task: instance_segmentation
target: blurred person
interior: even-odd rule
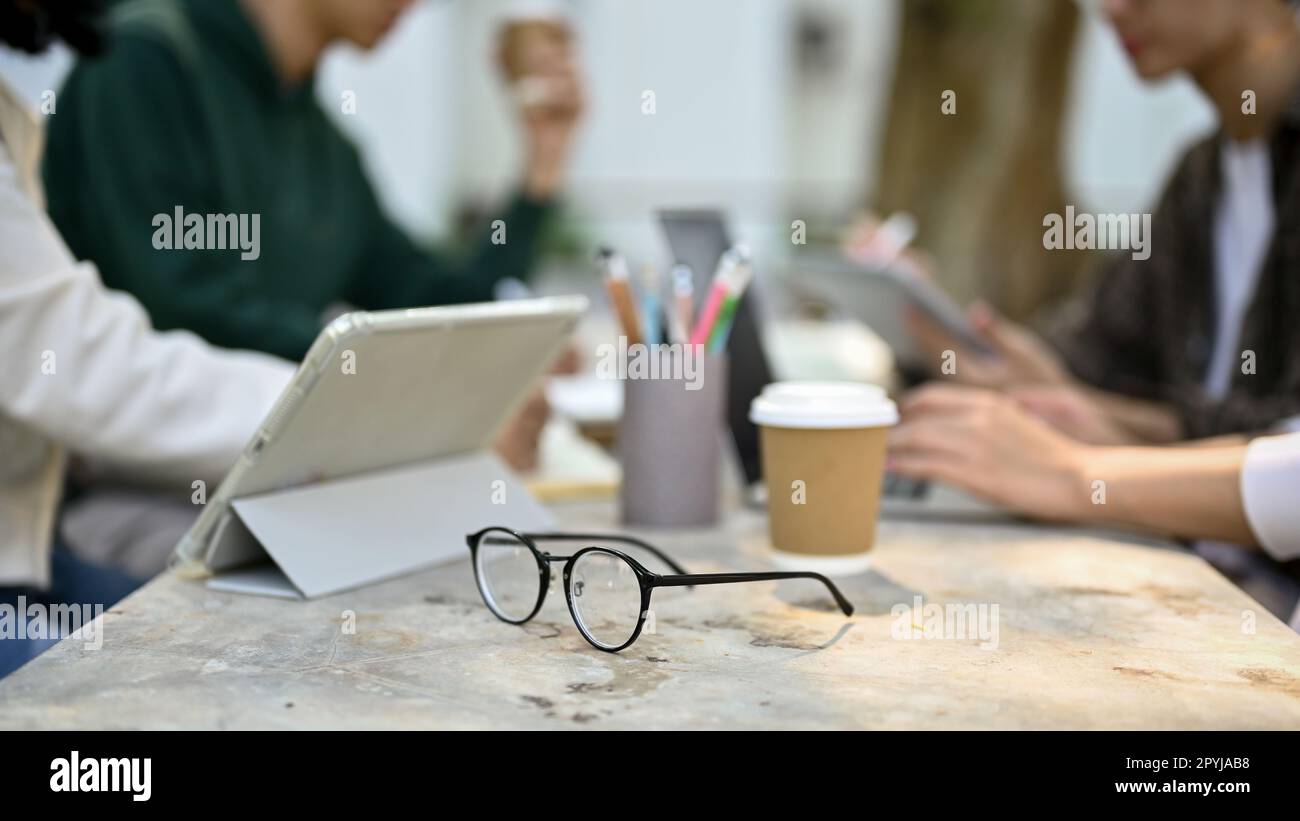
[[[529,94],[516,94],[527,162],[517,196],[499,217],[505,229],[486,232],[472,252],[458,259],[419,249],[383,212],[355,149],[328,117],[314,95],[315,72],[326,49],[339,42],[371,50],[397,22],[412,0],[123,0],[112,9],[114,47],[103,57],[79,60],[59,94],[44,169],[52,217],[77,257],[96,261],[107,285],[134,293],[159,329],[188,328],[217,345],[253,349],[299,360],[315,338],[326,310],[339,302],[370,310],[490,300],[498,280],[525,277],[536,254],[539,235],[563,179],[567,156],[584,102],[568,41],[562,37],[532,37],[512,63],[530,75]],[[224,248],[170,250],[191,215],[236,215],[259,235],[260,247],[248,253]],[[420,78],[411,78],[407,95],[419,94]]]
[[[1138,75],[1149,81],[1185,71],[1217,111],[1220,129],[1185,152],[1153,214],[1148,259],[1121,258],[1115,262],[1052,344],[977,303],[970,318],[1000,355],[986,358],[967,350],[921,316],[911,318],[917,338],[936,364],[947,349],[956,352],[956,373],[943,378],[1019,394],[1022,406],[1085,442],[1152,443],[1262,432],[1278,426],[1300,426],[1300,276],[1300,206],[1295,199],[1300,187],[1300,36],[1294,4],[1282,0],[1099,0]]]
[[[74,557],[53,533],[69,451],[105,458],[141,481],[188,490],[195,479],[217,483],[244,446],[293,373],[290,363],[264,354],[217,350],[189,332],[153,332],[144,309],[130,296],[105,289],[93,265],[76,261],[43,211],[38,172],[42,135],[37,117],[0,78],[0,348],[4,377],[0,382],[0,604],[111,606],[140,582],[136,578]],[[35,54],[60,37],[82,53],[97,53],[103,42],[95,21],[99,3],[91,0],[34,3],[29,0],[0,0],[0,41]],[[0,637],[0,677],[17,667],[55,640]]]
[[[58,95],[44,167],[51,216],[76,257],[95,261],[107,286],[128,291],[145,306],[156,329],[191,329],[212,344],[300,359],[339,304],[371,310],[491,300],[496,282],[528,275],[546,216],[553,211],[583,99],[564,27],[537,28],[511,51],[511,75],[526,77],[528,94],[514,94],[526,147],[526,166],[514,200],[467,255],[431,254],[418,246],[383,212],[354,147],[326,115],[314,93],[315,72],[326,49],[337,42],[373,49],[411,5],[410,0],[120,0],[109,12],[112,46],[105,54],[79,60]],[[193,517],[193,508],[88,469],[74,473],[75,495],[60,514],[63,532],[74,551],[148,576],[157,571]],[[534,396],[495,444],[516,469],[534,468],[547,411],[544,400]],[[212,226],[227,216],[233,221],[212,248]],[[187,221],[199,220],[193,249]],[[409,94],[419,93],[419,79],[412,77]]]
[[[1224,460],[1241,450],[1252,436],[1300,428],[1300,276],[1300,99],[1300,36],[1295,5],[1285,0],[1101,0],[1135,69],[1146,80],[1184,70],[1217,111],[1220,129],[1184,154],[1153,214],[1147,259],[1119,258],[1053,341],[1056,346],[979,304],[971,309],[971,319],[1001,356],[984,358],[964,350],[921,317],[913,317],[914,330],[938,362],[944,348],[957,353],[956,382],[1002,392],[1001,414],[1029,412],[1080,442],[1112,446],[1171,443],[1191,439],[1197,448],[1225,447]],[[1280,615],[1294,607],[1300,570],[1231,544],[1204,539],[1194,544],[1197,553]],[[953,460],[946,470],[956,470],[962,453],[952,447],[953,416],[925,403],[911,403],[910,427],[931,430],[927,471],[935,461]],[[962,445],[981,449],[1032,432],[1026,425],[1008,425],[1004,431],[983,425],[963,428],[963,435],[988,436],[989,441]],[[981,391],[953,389],[947,409],[968,405],[976,416],[989,400]],[[1188,495],[1181,511],[1191,518],[1199,504]],[[1027,438],[1019,446],[1029,451],[1042,444]],[[935,442],[935,431],[944,431],[944,444]]]
[[[1237,582],[1266,607],[1300,631],[1300,528],[1300,433],[1259,437],[1246,444],[1238,443],[1221,446],[1102,446],[1078,442],[1023,410],[1012,397],[990,390],[932,383],[911,394],[902,404],[903,423],[891,432],[889,470],[911,477],[948,482],[1018,512],[1035,518],[1076,524],[1129,526],[1184,539],[1214,540],[1262,547],[1265,555],[1291,572],[1253,575]]]
[[[46,215],[38,171],[43,145],[41,122],[0,77],[0,347],[5,365],[0,391],[0,605],[35,604],[112,605],[158,569],[198,510],[189,499],[196,479],[214,488],[249,440],[294,372],[292,363],[262,353],[218,350],[188,331],[155,332],[143,307],[129,295],[105,289],[93,264],[76,261]],[[76,555],[54,523],[70,457],[75,455],[109,465],[116,475],[155,489],[102,524],[114,533],[113,566]],[[0,41],[26,52],[41,53],[56,39],[65,39],[78,52],[95,55],[103,49],[99,0],[35,3],[24,0],[0,0]],[[495,446],[512,466],[533,461],[546,411],[534,400],[502,433]],[[0,639],[0,678],[54,641]]]

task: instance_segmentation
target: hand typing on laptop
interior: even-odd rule
[[[888,471],[907,477],[945,482],[986,498],[1014,511],[1048,519],[1077,520],[1085,514],[1088,496],[1079,444],[1018,408],[1012,398],[993,391],[959,386],[929,385],[909,394],[901,404],[902,423],[891,432]]]
[[[1295,505],[1281,501],[1300,464],[1300,434],[1261,437],[1251,441],[1223,437],[1170,447],[1096,445],[1073,440],[1024,410],[1014,399],[989,390],[931,384],[912,393],[901,403],[902,423],[891,432],[888,468],[900,476],[947,482],[1033,518],[1089,524],[1120,524],[1191,539],[1212,539],[1247,545],[1259,544],[1278,558],[1291,558],[1297,550]]]

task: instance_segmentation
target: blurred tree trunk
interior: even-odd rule
[[[1044,250],[1042,243],[1044,215],[1064,212],[1066,201],[1062,180],[1062,126],[1079,15],[1074,0],[902,0],[901,36],[874,208],[884,213],[906,209],[917,216],[921,232],[916,243],[936,256],[940,281],[961,303],[982,295],[1013,318],[1024,319],[1069,294],[1078,285],[1088,261],[1086,252]],[[954,114],[943,113],[944,94],[953,91]]]

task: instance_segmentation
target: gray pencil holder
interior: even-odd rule
[[[695,379],[687,378],[688,370],[673,371],[683,378],[636,378],[632,369],[623,380],[624,398],[623,414],[618,433],[618,447],[622,469],[621,506],[624,525],[660,527],[700,527],[717,523],[719,512],[719,491],[722,436],[727,401],[727,362],[725,354],[696,356]],[[674,347],[672,357],[689,356],[679,347]],[[670,360],[670,354],[665,353],[662,361]]]

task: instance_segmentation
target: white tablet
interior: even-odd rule
[[[819,255],[795,260],[787,275],[795,291],[802,290],[841,308],[853,317],[862,321],[890,345],[899,364],[918,364],[922,357],[907,326],[906,316],[907,310],[919,310],[950,333],[962,345],[977,353],[992,355],[992,349],[970,322],[965,313],[942,289],[932,282],[894,269],[877,269],[867,268],[833,255]]]
[[[177,548],[178,560],[192,568],[221,572],[265,556],[249,528],[260,523],[249,517],[267,515],[257,504],[268,497],[312,494],[315,505],[330,497],[324,486],[340,487],[361,505],[398,504],[374,477],[381,475],[418,475],[430,463],[462,464],[456,476],[469,476],[476,467],[467,457],[487,451],[498,431],[562,349],[588,305],[584,297],[578,296],[380,312],[355,312],[340,317],[323,330],[280,399]],[[372,510],[328,511],[316,518],[343,524],[375,517]],[[301,595],[330,593],[324,581],[310,590],[312,579],[294,579]],[[417,503],[432,510],[457,502],[430,493]],[[313,563],[300,557],[305,578],[315,571]],[[291,498],[281,507],[303,506]],[[310,552],[311,544],[292,547]],[[284,557],[272,555],[283,568]],[[374,559],[382,564],[382,550]]]

